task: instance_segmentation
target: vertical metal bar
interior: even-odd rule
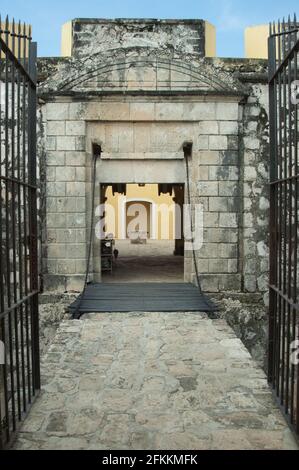
[[[298,103],[294,107],[295,134],[294,132],[294,162],[296,178],[295,181],[295,196],[294,200],[295,204],[294,215],[295,238],[294,243],[294,277],[293,300],[296,305],[298,301],[298,259],[298,178],[299,174],[298,161],[298,127],[299,123],[298,116]],[[292,375],[292,379],[296,388],[292,402],[294,407],[293,413],[294,417],[293,420],[295,424],[295,428],[298,435],[299,435],[299,366],[293,365]],[[299,339],[299,322],[297,316],[298,312],[293,311],[293,329],[294,339]],[[298,81],[298,49],[296,49],[294,53],[294,80]],[[294,15],[294,24],[297,24],[296,15]],[[298,33],[295,33],[296,43],[298,39]],[[295,370],[297,371],[297,375],[295,378]]]
[[[28,135],[29,174],[30,187],[29,214],[30,220],[29,224],[30,228],[30,269],[31,291],[38,291],[38,281],[37,268],[38,264],[37,243],[37,202],[36,179],[36,92],[36,88],[31,83],[29,90],[29,94]],[[32,330],[33,386],[36,390],[40,390],[40,375],[39,352],[39,328],[38,305],[38,296],[36,293],[31,300]],[[37,43],[30,43],[29,56],[29,72],[35,84],[37,79],[36,74],[37,47]]]
[[[276,171],[276,145],[275,124],[276,120],[275,95],[276,92],[275,81],[271,81],[269,85],[269,101],[270,105],[269,114],[269,118],[271,123],[270,130],[270,175],[271,181],[275,181]],[[273,184],[270,189],[272,194],[270,199],[271,203],[270,208],[270,270],[271,276],[270,281],[270,285],[274,285],[276,282],[276,226],[275,222],[276,216],[276,189]],[[273,362],[274,354],[274,335],[275,327],[276,305],[276,295],[273,289],[270,289],[269,310],[269,351],[268,362],[269,380],[272,384],[274,376]],[[269,36],[268,45],[270,61],[269,66],[269,77],[273,76],[275,69],[276,59],[275,42],[275,38]]]
[[[295,217],[294,226],[295,226],[294,257],[295,262],[294,269],[294,286],[293,295],[294,303],[298,303],[298,233],[298,229],[297,231],[298,223],[298,175],[299,171],[298,166],[298,127],[299,123],[298,114],[298,104],[294,106],[295,131],[294,140],[295,144],[294,149],[294,153],[295,171],[297,176],[295,182],[295,206],[294,213]],[[295,367],[293,364],[293,374],[294,388],[296,382],[296,393],[294,392],[295,397],[296,395],[296,404],[293,405],[296,410],[296,415],[294,419],[296,423],[296,430],[299,435],[299,368],[297,365],[297,376],[295,382]],[[298,50],[296,50],[294,56],[294,80],[297,81],[298,79],[297,73],[298,69]],[[296,338],[296,331],[298,335],[299,328],[298,323],[296,324],[296,313],[294,310],[293,316],[294,339],[299,339],[299,337]],[[296,15],[295,17],[295,25],[296,23]],[[296,40],[298,37],[296,33]],[[297,331],[296,326],[298,327]],[[295,411],[292,413],[295,414]]]
[[[0,235],[0,247],[1,251],[0,264],[0,282],[1,294],[0,298],[1,306],[1,313],[4,312],[4,289],[3,278],[4,274],[3,265],[3,238],[2,231],[3,233],[2,220],[2,212],[3,214],[2,205],[2,190],[3,186],[2,179],[2,144],[1,140],[0,141],[0,222],[1,226]],[[2,100],[0,100],[0,139],[1,139],[2,134]],[[0,17],[0,39],[2,39],[2,29],[1,14]],[[0,41],[0,62],[2,62],[2,45]]]
[[[17,80],[17,161],[18,169],[17,167],[18,189],[18,232],[19,244],[18,248],[19,270],[19,296],[21,300],[23,297],[23,265],[22,222],[22,193],[21,184],[22,180],[21,169],[21,73],[18,69]],[[26,392],[25,371],[24,340],[24,325],[23,321],[24,309],[22,303],[19,310],[20,314],[20,344],[21,366],[22,385],[23,411],[26,411]],[[21,63],[21,24],[19,21],[18,26],[18,62]]]
[[[294,211],[296,210],[296,178],[291,185],[291,193],[292,201],[294,197],[294,205],[292,213],[292,228],[291,232],[292,240],[294,237],[293,250],[292,248],[291,259],[293,256],[293,262],[291,261],[291,276],[293,280],[290,287],[290,296],[295,304],[294,286],[296,285],[296,255],[295,257],[296,249],[296,238],[295,233],[297,230],[295,220],[296,222],[296,216]],[[291,363],[290,368],[290,420],[291,424],[294,424],[294,403],[295,381],[295,368],[293,363]],[[294,153],[293,151],[294,157],[292,161],[292,165],[294,165],[294,169],[293,174],[296,175],[296,160],[295,149],[296,141],[295,143],[296,131],[297,123],[295,118],[296,114],[295,110],[296,106],[292,107],[293,113],[294,133],[291,126],[291,142],[293,147]],[[291,323],[290,330],[291,340],[294,341],[296,334],[296,312],[294,308],[292,308],[291,313]],[[295,61],[296,53],[291,61],[291,76],[292,74],[292,61],[293,60],[295,67],[296,63]],[[296,39],[296,33],[294,33],[292,37],[295,45]],[[294,80],[296,76],[296,71],[294,69]],[[296,25],[294,21],[294,30]]]
[[[283,87],[283,153],[283,162],[284,196],[284,200],[283,205],[284,209],[283,224],[283,271],[283,294],[287,295],[287,206],[287,193],[288,189],[287,180],[288,169],[287,162],[287,144],[288,140],[287,133],[287,107],[286,84],[287,79],[286,76],[286,67],[284,67],[282,75]],[[280,387],[281,399],[281,405],[284,405],[285,401],[285,390],[286,356],[286,319],[287,303],[284,297],[282,300],[282,328],[281,335],[282,346],[281,383]],[[283,54],[286,55],[286,45],[285,36],[283,36]],[[283,21],[284,30],[285,32],[285,24]]]
[[[11,237],[10,232],[12,216],[12,204],[10,204],[10,198],[13,184],[9,183],[9,178],[12,174],[11,168],[12,164],[10,160],[9,135],[13,134],[9,130],[9,108],[10,110],[9,101],[10,96],[9,81],[9,68],[11,67],[11,63],[8,54],[6,54],[5,73],[5,140],[6,176],[7,181],[6,186],[6,252],[7,274],[7,306],[11,308],[11,275],[10,254],[11,242],[10,244]],[[11,408],[12,428],[13,432],[16,428],[16,423],[15,396],[14,391],[15,387],[14,378],[14,354],[12,333],[13,331],[12,316],[9,312],[8,317],[9,368],[10,374],[10,394]],[[6,44],[9,45],[10,34],[8,16],[6,19],[5,34]]]
[[[2,216],[3,212],[2,207],[2,144],[1,140],[2,130],[2,101],[0,98],[0,251],[0,312],[3,313],[4,311],[4,287],[3,278],[4,274],[2,262],[3,262],[3,248],[2,229],[3,231],[2,222]],[[2,410],[2,406],[1,403],[5,403],[6,399],[5,395],[4,380],[4,373],[6,376],[5,365],[4,361],[4,365],[0,365],[0,385],[1,383],[0,392],[0,450],[4,449],[4,437],[3,432],[4,430],[5,410]],[[0,321],[0,339],[3,343],[5,348],[4,334],[4,319]],[[2,37],[2,25],[1,14],[0,17],[0,40]],[[2,45],[0,41],[0,65],[2,61]]]
[[[278,116],[275,123],[275,131],[279,144],[277,150],[277,171],[279,174],[280,183],[277,184],[277,189],[278,193],[277,197],[278,213],[278,241],[277,263],[277,271],[279,291],[281,291],[282,281],[281,271],[282,261],[282,231],[283,209],[282,196],[283,198],[283,186],[281,181],[283,176],[282,173],[282,129],[281,125],[282,99],[282,85],[281,72],[278,75],[278,97],[275,96],[275,99],[278,99]],[[280,294],[277,297],[277,309],[278,307],[276,335],[275,341],[276,345],[275,349],[276,351],[275,363],[276,371],[276,376],[275,380],[276,384],[276,392],[279,396],[280,388],[280,373],[281,351],[281,334],[282,312],[282,300]],[[281,46],[281,39],[279,35],[278,40],[278,63],[280,66],[281,60],[282,49]],[[280,22],[278,22],[278,34],[280,34],[281,30]],[[274,197],[271,193],[269,197]]]
[[[292,178],[291,180],[292,172],[292,118],[291,113],[292,109],[291,96],[291,61],[288,59],[288,83],[284,85],[288,87],[288,149],[287,153],[288,167],[288,181],[289,181],[287,190],[288,192],[288,203],[287,207],[288,211],[288,260],[287,290],[288,298],[291,299],[292,269]],[[286,344],[287,342],[286,351],[286,389],[285,412],[289,413],[289,394],[290,390],[289,386],[290,374],[290,360],[291,346],[290,348],[291,340],[290,336],[291,320],[291,314],[290,305],[288,302],[287,310],[286,329],[287,327],[286,336]],[[291,46],[291,36],[289,32],[288,36],[289,38],[289,49]],[[289,20],[289,31],[291,30]]]
[[[16,246],[17,242],[16,224],[17,206],[16,173],[16,165],[17,155],[15,151],[15,83],[16,79],[15,64],[12,60],[11,66],[12,70],[11,71],[12,95],[11,99],[12,133],[12,207],[12,233],[13,255],[13,276],[14,284],[13,288],[14,302],[16,304],[18,300],[17,287],[17,250]],[[16,388],[18,411],[18,419],[21,420],[21,405],[20,382],[19,346],[18,323],[18,308],[15,308],[14,313],[14,333],[15,341],[16,383]],[[15,36],[16,38],[15,23],[13,19],[12,28],[12,52],[15,58]]]
[[[279,181],[282,177],[282,146],[281,123],[281,75],[280,72],[276,78],[276,92],[274,98],[277,102],[275,105],[277,114],[275,122],[269,124],[273,126],[272,132],[275,133],[277,141],[277,158],[276,165],[277,169],[276,171],[279,175]],[[282,232],[282,206],[281,202],[282,198],[282,187],[281,182],[277,184],[276,194],[274,191],[270,192],[270,198],[276,198],[277,212],[277,221],[274,222],[277,228],[276,232],[277,242],[276,258],[276,275],[278,284],[281,285],[281,254]],[[279,394],[280,384],[280,362],[281,352],[280,348],[281,340],[280,333],[281,335],[281,299],[280,295],[276,295],[276,310],[277,308],[276,318],[275,339],[274,337],[275,347],[274,346],[275,353],[274,362],[275,376],[274,385],[276,389],[276,393]],[[278,46],[278,66],[281,62],[281,41],[279,35],[276,43]],[[280,32],[280,22],[278,22],[278,35]],[[270,267],[270,272],[274,268]]]
[[[27,128],[28,119],[27,115],[28,109],[27,85],[25,76],[23,74],[23,104],[22,102],[23,110],[22,120],[23,160],[23,183],[27,183],[28,183],[28,177],[27,173],[28,165]],[[28,189],[25,184],[23,186],[23,206],[24,228],[24,291],[26,298],[28,295],[28,240],[28,212],[27,208],[28,200]],[[26,356],[26,369],[27,391],[28,403],[31,403],[31,357],[30,350],[29,327],[29,316],[30,312],[29,309],[28,302],[26,299],[25,304],[25,320],[24,324],[25,330]],[[27,43],[26,26],[24,23],[23,28],[23,63],[24,69],[27,69]]]
[[[3,381],[3,390],[0,391],[3,393],[4,410],[4,414],[1,418],[1,444],[3,447],[8,442],[10,437],[9,424],[10,420],[9,416],[8,399],[8,383],[7,379],[8,375],[7,360],[6,326],[4,316],[1,321],[1,338],[5,346],[5,358],[3,366],[1,366],[1,378]],[[1,232],[0,238],[1,244],[1,257],[0,261],[1,271],[1,278],[0,282],[1,290],[1,312],[4,312],[6,304],[5,297],[5,293],[4,276],[7,275],[7,269],[3,268],[6,261],[6,254],[7,242],[6,237],[3,241],[2,233],[5,232],[5,227],[1,224],[6,221],[6,203],[2,204],[2,195],[7,193],[6,192],[7,181],[4,179],[3,181],[0,179],[1,183],[0,205],[1,211],[0,210]],[[0,178],[2,177],[2,166],[4,166],[4,177],[6,172],[6,148],[4,151],[4,165],[2,165],[2,145],[0,145]],[[4,120],[0,119],[0,133],[2,136],[2,127],[4,127],[4,134],[5,130],[6,118],[4,113]],[[0,58],[5,64],[6,69],[6,54],[3,53],[0,46]],[[4,112],[5,114],[5,104],[3,111],[1,101],[0,104],[0,115]],[[1,20],[1,16],[0,19],[0,36],[2,39]],[[5,217],[2,216],[4,212]],[[6,86],[4,90],[6,91]]]
[[[1,322],[2,336],[5,347],[5,353],[3,369],[3,381],[4,405],[5,411],[4,409],[5,414],[3,423],[1,423],[1,428],[3,427],[4,433],[5,431],[5,436],[2,435],[2,428],[1,430],[1,434],[2,440],[4,444],[9,441],[10,437],[10,428],[9,424],[10,422],[8,402],[8,383],[7,376],[8,378],[7,363],[7,350],[6,333],[5,316]]]
[[[8,73],[9,65],[9,59],[7,54],[5,54],[5,114],[4,125],[5,133],[4,131],[5,139],[5,174],[6,178],[5,189],[5,219],[5,239],[6,271],[6,278],[7,298],[6,303],[9,308],[11,304],[10,287],[10,271],[9,248],[9,242],[10,238],[9,233],[9,184],[8,180],[9,174],[9,131],[8,133],[9,125],[9,99],[8,95],[9,91],[8,85],[9,79]],[[8,22],[8,18],[6,18],[6,23],[5,38],[7,44],[9,40]]]

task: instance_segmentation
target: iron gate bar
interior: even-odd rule
[[[22,76],[26,77],[27,81],[34,87],[37,86],[35,82],[29,74],[26,69],[26,65],[22,64],[20,57],[18,59],[10,49],[6,42],[0,37],[0,47],[1,49],[15,65],[20,71],[22,74]],[[26,34],[18,34],[20,33],[13,35],[18,37],[18,39],[31,39],[32,38],[28,38]],[[24,32],[25,30],[25,24],[24,26]],[[7,29],[8,33],[9,35],[9,29],[8,31]],[[6,31],[3,32],[6,34]],[[25,42],[24,40],[24,44],[25,46]]]
[[[23,296],[23,298],[14,304],[9,308],[8,308],[4,311],[6,312],[0,313],[0,319],[4,318],[6,314],[12,312],[16,309],[22,306],[23,303],[29,301],[33,296],[38,294],[39,293],[39,289],[31,292],[27,296]]]
[[[270,278],[269,287],[270,291],[269,308],[269,351],[268,374],[273,391],[292,429],[299,436],[299,367],[291,359],[294,341],[299,338],[299,311],[297,286],[298,276],[298,158],[298,112],[297,105],[292,102],[292,82],[297,79],[299,43],[298,32],[299,30],[295,14],[293,22],[288,17],[288,22],[278,22],[277,33],[275,24],[270,25],[270,36],[268,41],[269,51],[269,91],[270,135]]]
[[[279,73],[284,70],[289,61],[294,55],[294,54],[298,49],[299,39],[297,42],[291,49],[288,53],[286,57],[284,58],[282,62],[280,62],[279,66],[275,72],[274,72],[272,77],[270,77],[270,81],[272,81],[275,77]],[[283,33],[281,33],[279,37],[285,38],[284,37],[285,34],[289,34],[288,30],[287,32]],[[297,33],[299,30],[299,29],[295,29],[297,30],[292,30]],[[277,35],[275,36],[272,35],[273,38],[277,37]]]
[[[14,22],[10,25],[6,16],[5,31],[1,30],[1,16],[0,18],[0,83],[3,101],[0,100],[0,245],[1,252],[0,267],[0,339],[5,343],[5,362],[0,368],[0,449],[9,447],[12,443],[21,422],[31,405],[40,388],[39,338],[38,321],[38,302],[37,225],[37,189],[36,156],[36,43],[31,43],[31,27],[27,33],[26,25]]]

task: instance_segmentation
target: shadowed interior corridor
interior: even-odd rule
[[[103,273],[103,282],[107,283],[122,282],[126,283],[135,282],[155,282],[159,283],[164,282],[184,282],[184,256],[135,256],[119,257],[115,263],[115,267],[112,273]]]

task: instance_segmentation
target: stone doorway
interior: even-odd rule
[[[205,292],[242,291],[244,271],[243,254],[252,252],[242,247],[251,233],[247,228],[243,230],[243,215],[241,211],[245,187],[241,178],[238,130],[239,96],[218,97],[177,96],[165,97],[151,95],[144,97],[107,97],[102,100],[92,100],[87,102],[47,103],[47,119],[49,130],[49,157],[47,161],[48,179],[47,187],[49,192],[47,214],[45,222],[46,240],[43,278],[45,289],[59,291],[81,291],[84,285],[90,224],[93,145],[101,147],[101,158],[97,161],[96,199],[100,200],[100,185],[115,183],[120,184],[149,184],[155,182],[166,184],[186,184],[186,168],[184,156],[184,144],[192,144],[192,154],[189,158],[191,205],[202,206],[203,218],[202,248],[196,250],[202,288]],[[90,281],[101,282],[99,247],[95,242],[93,249],[93,259],[90,264]],[[184,282],[195,282],[194,264],[191,250],[184,250]],[[247,268],[249,279],[255,284],[256,280],[251,263]],[[61,127],[67,132],[77,135],[60,135]],[[56,174],[60,181],[52,181]]]

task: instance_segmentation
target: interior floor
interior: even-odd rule
[[[175,244],[174,240],[159,240],[147,239],[144,244],[136,244],[127,239],[123,240],[115,240],[115,247],[118,251],[120,257],[147,257],[160,256],[169,257],[173,256],[175,248]]]
[[[102,275],[102,282],[109,283],[120,282],[124,283],[137,282],[184,282],[184,256],[177,256],[171,255],[169,256],[119,256],[117,260],[114,263],[113,272],[104,272]]]

